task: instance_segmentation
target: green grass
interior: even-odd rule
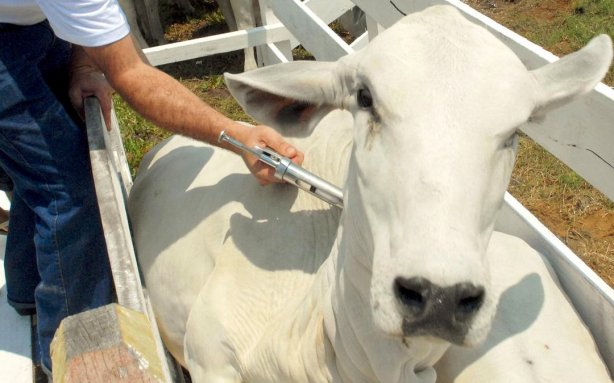
[[[614,0],[579,0],[562,2],[558,0],[519,0],[515,1],[491,0],[487,1],[473,0],[464,1],[497,21],[535,43],[560,56],[570,53],[581,48],[593,37],[604,32],[614,39]],[[604,82],[614,86],[614,68],[611,68]],[[490,7],[494,3],[496,7]]]
[[[595,35],[604,33],[609,35],[614,41],[614,0],[581,0],[575,2],[574,13],[565,17],[563,25],[564,31],[568,37],[572,50],[578,49],[581,47]],[[611,68],[605,80],[607,84],[614,85],[614,68]]]
[[[161,129],[145,119],[129,107],[125,101],[120,97],[116,95],[114,98],[114,106],[120,127],[122,137],[128,163],[133,177],[144,154],[148,152],[154,146],[162,140],[170,135],[168,131]]]

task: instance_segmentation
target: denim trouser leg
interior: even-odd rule
[[[40,281],[40,277],[38,272],[36,256],[36,250],[34,244],[34,226],[35,218],[33,213],[18,194],[14,193],[11,203],[10,216],[10,234],[7,238],[6,250],[4,264],[6,279],[6,283],[8,290],[8,300],[11,305],[17,308],[21,308],[29,305],[35,302],[34,292],[36,287]]]
[[[46,22],[21,28],[0,23],[0,163],[14,183],[14,201],[11,210],[11,224],[4,263],[7,267],[7,297],[20,303],[35,298],[38,320],[38,331],[44,368],[51,368],[49,346],[56,329],[64,317],[109,303],[113,298],[113,286],[93,183],[85,133],[74,121],[58,97],[64,99],[68,66],[69,45],[54,36]]]

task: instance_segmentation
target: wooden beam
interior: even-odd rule
[[[153,47],[143,50],[151,65],[157,66],[202,57],[239,50],[246,48],[281,42],[287,40],[292,41],[292,46],[298,45],[298,41],[280,22],[246,30],[232,32]],[[351,8],[353,4],[348,0],[341,0],[332,2],[328,0],[309,0],[305,2],[307,9],[312,9],[315,14],[321,15],[323,23],[327,24],[339,17],[342,13]]]
[[[307,0],[302,3],[306,6],[322,20],[325,24],[329,24],[333,21],[337,19],[347,11],[353,8],[354,4],[349,0],[337,0],[333,1],[327,0]]]
[[[285,63],[293,60],[292,48],[293,44],[291,39],[275,43],[269,43],[257,47],[258,66],[265,66],[280,63]],[[274,14],[269,2],[266,0],[259,0],[260,16],[263,25],[268,25],[279,24],[279,21]]]
[[[113,156],[107,149],[107,142],[111,141],[110,134],[119,134],[119,126],[113,126],[111,132],[107,131],[102,116],[98,100],[93,97],[88,97],[85,101],[85,112],[91,163],[97,198],[115,286],[119,304],[134,310],[145,312],[144,296],[142,292],[142,286],[138,270],[131,237],[125,205],[125,196],[128,192],[122,190],[122,186],[117,176],[118,172]]]
[[[299,0],[270,0],[275,14],[279,19],[288,29],[293,34],[300,37],[301,44],[318,60],[327,61],[334,61],[345,55],[352,53],[354,51],[334,32],[308,7]]]
[[[337,0],[333,1],[327,0],[306,0],[302,3],[316,14],[325,24],[329,24],[340,17],[344,13],[354,7],[354,4],[349,0]],[[261,11],[265,10],[267,16],[263,18],[263,24],[273,24],[279,21],[275,16],[271,17],[268,13],[271,7],[271,0],[260,0]],[[292,49],[301,44],[299,40],[294,37],[290,39]]]
[[[65,318],[56,333],[51,346],[53,369],[53,382],[58,383],[96,383],[169,382],[165,376],[163,363],[159,357],[149,321],[144,313],[128,309],[115,303]]]
[[[132,184],[117,120],[113,112],[111,131],[107,130],[98,100],[94,97],[89,97],[84,100],[86,122],[91,165],[106,244],[118,302],[121,306],[143,313],[148,317],[152,341],[156,346],[159,359],[163,361],[164,382],[172,382],[171,372],[174,366],[167,361],[154,316],[142,286],[131,235],[125,202]]]
[[[153,47],[143,50],[152,66],[157,66],[169,63],[193,59],[206,56],[234,51],[265,44],[278,42],[291,39],[292,35],[288,31],[283,25],[278,23],[255,28],[248,30],[243,30],[180,42]]]
[[[280,49],[276,44],[266,44],[266,45],[259,47],[259,55],[263,62],[264,66],[272,65],[280,63],[286,63],[290,61],[284,53],[285,50]],[[289,48],[289,41],[287,45]]]
[[[384,28],[371,17],[367,15],[366,18],[367,30],[369,41],[373,40],[377,35],[384,31]]]
[[[359,50],[366,47],[368,45],[369,41],[369,36],[368,32],[364,32],[364,33],[354,40],[350,45],[350,46],[354,51]]]

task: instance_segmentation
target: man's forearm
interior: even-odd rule
[[[226,130],[231,134],[240,135],[241,127],[208,105],[173,78],[144,62],[139,56],[131,41],[125,39],[105,47],[93,48],[85,48],[85,52],[103,71],[114,89],[139,113],[149,120],[162,127],[171,131],[204,141],[217,144],[217,137],[222,130]],[[223,145],[226,148],[236,152],[236,149]]]
[[[164,73],[152,67],[143,65],[125,73],[114,85],[115,89],[122,95],[131,106],[145,117],[160,126],[178,133],[211,143],[215,142],[218,134],[228,125],[233,125],[232,121],[207,105],[199,98],[171,77]]]
[[[212,108],[173,78],[145,63],[140,57],[130,35],[126,37],[116,42],[105,46],[93,48],[84,48],[85,52],[97,66],[101,69],[112,86],[133,108],[147,119],[168,130],[222,147],[241,155],[251,173],[255,175],[261,184],[280,181],[275,177],[275,170],[259,161],[255,156],[245,153],[225,142],[220,143],[216,140],[223,129],[230,135],[247,146],[269,147],[300,165],[304,155],[286,142],[280,134],[268,127],[260,126],[251,129],[231,120]]]

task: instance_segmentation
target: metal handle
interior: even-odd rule
[[[258,147],[249,148],[238,141],[230,137],[222,130],[217,142],[226,142],[240,149],[248,152],[258,157],[260,161],[274,168],[276,178],[287,182],[301,189],[330,204],[343,208],[343,193],[341,189],[316,175],[295,164],[288,158],[283,156],[268,148],[263,149]]]

